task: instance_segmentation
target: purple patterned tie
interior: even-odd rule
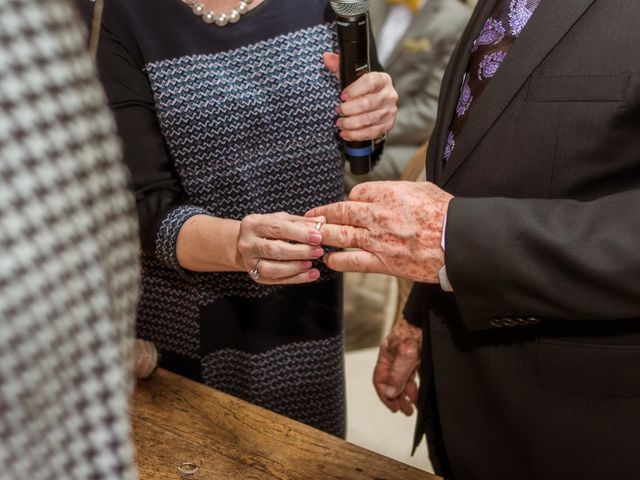
[[[448,135],[444,153],[444,162],[448,161],[455,147],[456,139],[460,137],[466,123],[470,110],[480,97],[491,79],[496,73],[506,57],[509,50],[531,17],[541,0],[498,0],[495,7],[479,35],[474,41],[468,67],[464,77],[454,117]]]

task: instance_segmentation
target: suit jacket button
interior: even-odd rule
[[[497,328],[500,328],[504,326],[501,319],[499,318],[494,318],[489,321],[490,326]]]
[[[505,317],[502,319],[503,325],[511,327],[519,325],[518,324],[513,318],[509,317]]]

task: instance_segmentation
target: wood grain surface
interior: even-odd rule
[[[184,462],[195,462],[199,467],[198,472],[190,478],[194,480],[253,480],[258,479],[299,480],[438,480],[435,476],[361,448],[350,443],[163,370],[158,370],[151,379],[139,382],[135,394],[132,415],[140,480],[179,480],[178,466]]]

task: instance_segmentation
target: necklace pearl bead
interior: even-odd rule
[[[240,17],[240,13],[235,9],[233,9],[228,15],[228,19],[230,23],[236,23],[239,21]]]
[[[204,5],[200,3],[195,3],[192,9],[193,13],[199,16],[201,16],[205,13],[205,9]]]
[[[221,27],[226,25],[228,23],[229,19],[228,15],[224,13],[220,13],[222,14],[218,14],[215,21],[216,25],[221,26]]]
[[[237,23],[243,15],[249,11],[249,6],[254,0],[240,0],[235,8],[234,8],[228,13],[215,13],[211,10],[207,10],[206,6],[199,0],[180,0],[185,4],[191,8],[193,13],[198,16],[201,16],[204,22],[208,24],[214,23],[221,27],[225,26],[230,23],[233,24]]]

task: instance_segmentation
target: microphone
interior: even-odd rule
[[[337,16],[337,26],[340,55],[340,73],[341,85],[343,90],[358,78],[371,70],[370,66],[369,29],[368,13],[370,0],[331,0],[330,4]],[[373,139],[365,141],[345,141],[344,145],[347,159],[350,164],[350,169],[353,174],[360,175],[370,173],[372,166]]]

